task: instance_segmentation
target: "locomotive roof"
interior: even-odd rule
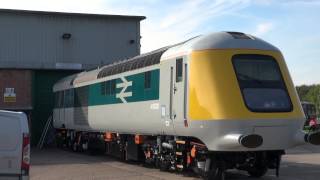
[[[194,50],[215,49],[231,49],[229,48],[238,49],[255,49],[264,50],[279,51],[279,49],[265,41],[259,38],[246,34],[239,32],[219,32],[217,33],[212,33],[208,35],[199,37],[197,41],[193,44],[191,45],[191,49]]]
[[[68,89],[72,87],[73,81],[76,77],[80,75],[81,73],[77,74],[75,74],[65,77],[61,79],[56,83],[54,85],[53,90],[55,91],[57,90]],[[83,71],[82,73],[84,73]]]
[[[161,48],[157,50],[144,54],[136,56],[132,58],[114,63],[109,65],[104,66],[97,76],[98,79],[101,78],[112,75],[117,74],[128,71],[141,68],[144,67],[149,66],[160,63],[160,59],[163,53],[169,49],[170,48],[168,45],[167,47]]]
[[[57,82],[54,87],[54,91],[59,90],[71,88],[75,84],[93,80],[120,73],[149,66],[159,64],[161,60],[165,60],[180,55],[185,55],[191,52],[196,50],[217,49],[254,49],[276,51],[280,51],[279,49],[272,45],[266,42],[259,38],[246,34],[238,32],[219,32],[206,35],[198,36],[190,39],[181,43],[171,46],[164,47],[154,51],[136,56],[131,58],[115,62],[93,70],[66,77]]]
[[[263,40],[254,36],[246,34],[239,32],[218,32],[205,35],[199,36],[189,40],[185,43],[179,44],[171,48],[162,55],[162,60],[170,59],[170,57],[179,55],[180,54],[187,54],[192,51],[200,50],[215,49],[257,49],[261,50],[280,51],[278,48]]]
[[[69,76],[60,80],[54,85],[53,89],[54,91],[58,90],[67,89],[72,87],[72,85],[89,81],[102,78],[108,76],[121,73],[124,72],[141,68],[148,66],[154,65],[160,63],[160,59],[163,53],[168,50],[171,46],[167,46],[159,49],[127,59],[108,64],[100,68],[89,71],[85,71],[75,75]]]

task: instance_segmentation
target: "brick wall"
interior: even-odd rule
[[[0,109],[13,110],[27,110],[32,109],[32,71],[30,70],[13,70],[7,69],[9,70],[0,70]],[[4,94],[6,88],[14,88],[14,93],[16,94],[16,98],[11,98],[11,101],[16,101],[14,102],[5,102]],[[8,97],[6,100],[9,101]]]

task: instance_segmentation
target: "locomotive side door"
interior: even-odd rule
[[[164,134],[171,135],[175,135],[173,119],[172,113],[173,103],[173,89],[175,66],[172,62],[174,62],[174,59],[167,59],[169,60],[165,60],[160,63],[160,93],[159,91],[161,108],[160,110],[162,127],[161,125],[161,132]]]
[[[172,88],[171,86],[172,93],[170,109],[171,119],[173,120],[175,131],[176,133],[184,129],[187,127],[186,120],[185,122],[186,118],[187,96],[187,72],[188,68],[187,67],[186,58],[180,57],[175,59],[175,61],[172,61],[173,73],[173,77]]]
[[[186,101],[186,79],[187,69],[186,58],[180,57],[178,58],[170,59],[162,61],[160,65],[160,98],[161,108],[160,112],[161,116],[161,120],[163,125],[161,131],[165,134],[178,134],[183,129],[181,128],[185,129],[184,119],[186,119],[186,106],[187,108]]]

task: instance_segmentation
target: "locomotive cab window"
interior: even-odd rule
[[[288,112],[292,111],[293,107],[285,84],[278,64],[276,60],[273,57],[264,55],[235,55],[232,59],[234,68],[236,73],[239,85],[246,105],[250,111],[257,112]]]
[[[54,92],[54,98],[55,96],[54,101],[54,108],[58,108],[59,106],[59,102],[58,104],[59,100],[58,102],[59,96],[59,92]]]
[[[151,71],[147,71],[149,72],[145,72],[144,75],[144,89],[150,89],[151,87]]]
[[[64,91],[60,91],[59,102],[59,107],[62,108],[64,107]]]
[[[74,107],[84,107],[88,106],[88,94],[89,86],[81,86],[83,87],[79,87],[75,89],[74,90],[73,94],[74,98]]]
[[[111,80],[103,82],[101,84],[101,94],[104,95],[108,96],[109,95],[114,95],[116,92],[116,80]]]
[[[74,103],[74,96],[73,89],[68,89],[70,90],[66,90],[65,93],[65,98],[64,103],[65,107],[70,108],[68,107],[73,107]]]
[[[111,93],[111,82],[110,81],[106,81],[105,84],[105,95],[110,95]]]
[[[180,82],[182,81],[183,67],[183,60],[184,59],[180,58],[176,60],[176,82]]]
[[[116,94],[116,80],[111,80],[110,83],[110,95],[112,95]]]

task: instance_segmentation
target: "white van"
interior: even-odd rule
[[[30,141],[28,124],[26,115],[21,112],[16,112],[4,111],[0,110],[0,180],[29,180],[30,156]]]

